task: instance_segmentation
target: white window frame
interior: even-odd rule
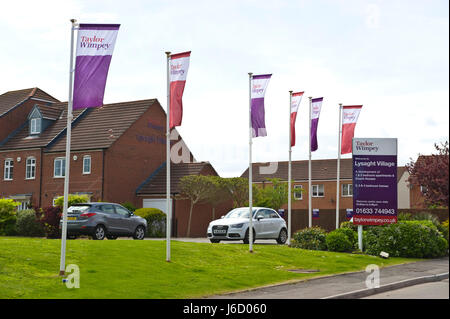
[[[20,201],[20,205],[18,206],[17,207],[17,211],[20,211],[28,209],[28,207],[30,203],[30,201],[28,200],[24,201]]]
[[[341,191],[342,189],[341,195],[342,193],[342,197],[353,197],[353,185],[348,183],[344,183],[343,185],[342,183],[342,187]],[[344,186],[347,185],[347,194],[344,193]],[[350,193],[351,191],[351,195]]]
[[[315,184],[317,185],[312,185],[312,197],[323,197],[325,196],[324,185],[325,184]],[[319,196],[320,186],[322,186],[322,190],[323,194]]]
[[[87,155],[83,156],[83,174],[91,174],[92,159],[90,155]],[[86,160],[89,159],[89,170],[87,171],[84,169],[86,168],[85,165],[85,160]]]
[[[14,160],[11,158],[6,158],[4,162],[4,180],[11,181],[9,180],[13,180],[14,164]]]
[[[65,157],[58,157],[54,159],[54,178],[64,178],[65,176]],[[56,175],[56,163],[57,161],[61,161],[61,173],[60,175]],[[62,164],[64,160],[64,167]]]
[[[300,192],[299,195],[295,192],[294,193],[294,200],[303,200],[303,192]],[[294,189],[299,189],[303,190],[303,185],[294,185]]]
[[[40,134],[41,132],[41,118],[32,118],[30,121],[30,134]]]
[[[32,156],[31,157],[27,157],[26,162],[26,180],[32,180],[36,178],[36,158]],[[31,161],[31,163],[28,162]],[[30,171],[29,170],[30,167]],[[30,176],[29,173],[30,172]]]

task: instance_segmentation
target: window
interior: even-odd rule
[[[28,157],[26,161],[26,179],[35,179],[36,167],[36,159],[33,157]]]
[[[83,174],[90,174],[91,172],[91,156],[87,155],[83,157]]]
[[[56,158],[54,161],[54,177],[64,177],[65,175],[65,158]]]
[[[119,206],[115,206],[116,213],[122,216],[123,217],[129,217],[130,215],[129,211],[124,208],[123,208]]]
[[[351,197],[353,194],[353,189],[352,184],[343,184],[342,187],[342,196],[345,197]]]
[[[30,134],[39,134],[41,131],[41,119],[39,118],[34,118],[30,120]]]
[[[312,185],[312,197],[323,197],[324,195],[324,185],[322,184],[318,185]]]
[[[109,214],[114,214],[114,209],[113,205],[107,204],[106,205],[102,205],[99,207],[101,211],[106,213]]]
[[[19,206],[17,207],[17,211],[20,211],[28,209],[29,207],[30,202],[28,201],[21,201]]]
[[[5,160],[4,171],[4,180],[13,180],[13,169],[14,163],[12,159],[7,159]]]
[[[301,191],[303,190],[303,186],[301,185],[294,185],[294,199],[297,200],[302,200],[302,193]]]

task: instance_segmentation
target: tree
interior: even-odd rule
[[[218,205],[230,199],[229,192],[227,186],[226,179],[222,178],[218,176],[207,176],[209,180],[210,184],[209,190],[207,196],[204,200],[212,206],[212,219],[215,220],[215,210]]]
[[[249,182],[247,178],[237,177],[232,178],[224,178],[222,182],[224,186],[227,191],[226,193],[228,199],[232,200],[234,208],[239,207],[243,207],[248,205],[249,191]]]
[[[77,195],[69,194],[68,199],[68,207],[69,207],[75,204],[86,203],[90,202],[89,201],[89,199],[88,195]],[[64,196],[61,196],[55,199],[55,206],[60,207],[62,208],[64,203]]]
[[[253,192],[255,195],[255,206],[268,207],[278,211],[282,206],[288,203],[288,182],[283,182],[279,179],[275,178],[271,178],[267,180],[269,180],[272,184],[262,188],[253,186]],[[301,192],[301,190],[299,189],[295,189],[290,193],[293,199],[294,193]]]
[[[193,206],[198,202],[206,200],[210,194],[211,182],[208,176],[200,175],[190,175],[180,178],[180,187],[181,195],[186,197],[191,202],[188,222],[187,237],[190,237],[190,232],[192,216]]]
[[[449,201],[449,141],[439,144],[433,144],[438,153],[427,156],[419,155],[418,159],[414,162],[411,158],[411,162],[407,164],[406,167],[410,175],[408,182],[414,185],[418,185],[422,186],[423,194],[425,198],[425,203],[430,206],[441,206],[448,207]]]

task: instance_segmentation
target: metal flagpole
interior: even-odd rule
[[[290,246],[291,242],[291,186],[292,188],[291,181],[291,152],[292,154],[291,146],[292,138],[291,140],[292,128],[291,115],[292,95],[293,91],[289,91],[290,96],[289,101],[289,152],[288,173],[288,246]]]
[[[253,250],[253,222],[252,209],[253,211],[252,202],[252,137],[253,137],[252,133],[251,110],[251,88],[252,74],[250,71],[249,76],[249,250],[252,254]]]
[[[337,177],[336,204],[336,229],[340,228],[339,227],[339,209],[340,189],[340,166],[341,148],[342,120],[342,105],[340,102],[339,107],[339,119],[338,140],[338,149],[337,170]]]
[[[312,195],[311,174],[311,122],[312,102],[312,97],[309,97],[309,150],[308,175],[309,180],[308,181],[308,216],[309,224],[308,222],[309,227],[312,227]]]
[[[73,115],[72,116],[73,93],[73,84],[74,68],[73,70],[74,33],[77,26],[76,19],[71,19],[72,26],[71,31],[70,72],[69,70],[69,93],[67,115],[67,126],[66,145],[65,168],[64,191],[63,216],[62,230],[61,239],[61,247],[60,270],[59,275],[64,277],[65,273],[65,262],[66,248],[67,226],[67,217],[68,201],[69,183],[70,161],[71,128],[71,126]]]
[[[170,67],[170,57],[171,51],[165,52],[167,57],[167,103],[166,126],[166,261],[169,262],[171,261],[171,240],[170,242],[171,234],[171,221],[172,213],[171,215],[170,194],[170,168],[171,164],[170,149],[170,96],[170,81],[169,77]]]

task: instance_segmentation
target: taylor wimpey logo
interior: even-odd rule
[[[171,64],[170,67],[170,73],[173,75],[182,75],[186,72],[185,71],[183,68],[183,64],[181,63],[177,63],[175,64]]]
[[[105,42],[105,38],[98,37],[94,35],[93,37],[81,36],[81,40],[80,45],[81,48],[95,48],[98,50],[105,49],[103,50],[108,50],[111,45],[111,43],[103,43]]]
[[[263,85],[261,84],[255,83],[257,84],[253,84],[252,88],[252,92],[256,94],[262,94],[264,90]]]
[[[367,141],[356,141],[356,149],[360,151],[367,151],[371,152],[373,151],[377,152],[379,148],[379,147],[374,144],[376,143],[370,142],[366,140]]]
[[[350,122],[354,122],[356,118],[356,114],[352,112],[345,113],[345,111],[343,115],[345,121]]]

